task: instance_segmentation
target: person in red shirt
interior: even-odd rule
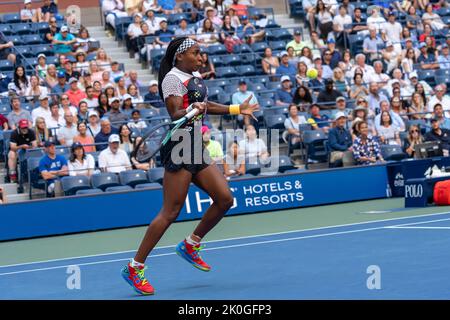
[[[247,5],[241,4],[239,4],[239,0],[233,0],[233,4],[229,7],[235,10],[237,16],[241,17],[242,16],[247,16],[247,9],[248,9]]]
[[[85,92],[78,88],[78,79],[74,78],[70,78],[69,82],[70,88],[66,93],[68,95],[70,103],[75,106],[78,106],[80,101],[86,98],[87,98],[87,96]]]
[[[8,121],[6,117],[4,115],[0,114],[0,128],[2,128],[4,130],[8,130],[9,126],[8,128]]]

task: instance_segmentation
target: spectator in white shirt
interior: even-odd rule
[[[269,156],[265,142],[257,137],[257,134],[254,126],[250,125],[247,125],[245,130],[246,134],[246,139],[239,142],[240,153],[245,155],[245,157],[249,163],[254,164],[258,163],[258,159],[264,160]]]
[[[61,144],[62,145],[67,146],[71,146],[73,143],[73,139],[78,133],[76,124],[74,122],[74,118],[71,112],[70,111],[66,111],[64,115],[65,123],[65,125],[58,130],[57,133],[57,137]]]
[[[379,8],[378,7],[374,7],[373,6],[371,15],[367,18],[367,24],[369,27],[374,26],[376,29],[378,34],[380,32],[382,25],[387,21],[380,15],[379,10]]]
[[[32,114],[31,112],[33,124],[35,125],[37,117],[41,117],[45,119],[45,120],[47,124],[50,120],[51,116],[51,112],[49,106],[49,97],[46,95],[42,95],[39,97],[40,105],[40,106],[32,110]]]
[[[336,15],[333,19],[333,29],[335,33],[336,41],[339,44],[343,45],[348,44],[348,35],[351,30],[352,18],[347,14],[347,10],[345,6],[341,5],[339,8],[339,15]]]
[[[90,176],[94,173],[95,165],[95,161],[92,155],[85,153],[83,146],[80,142],[74,142],[71,147],[71,154],[68,162],[69,176]]]
[[[379,89],[383,89],[385,88],[387,83],[390,79],[390,78],[387,74],[383,73],[383,65],[381,61],[375,61],[373,65],[375,71],[371,73],[369,77],[369,82],[374,82],[378,83],[378,85]]]
[[[119,148],[120,142],[120,138],[118,134],[113,134],[108,138],[109,147],[102,151],[99,156],[99,165],[100,169],[104,172],[108,172],[119,173],[127,170],[131,170],[131,163],[129,158],[125,151],[124,151]]]
[[[382,30],[382,37],[384,41],[388,41],[389,40],[393,43],[394,47],[394,50],[399,53],[401,53],[402,47],[400,41],[401,43],[402,37],[402,25],[398,22],[396,22],[396,19],[395,12],[390,12],[388,17],[388,21],[382,25],[381,32]]]
[[[107,13],[106,18],[106,22],[110,24],[114,29],[115,27],[115,21],[116,17],[127,17],[128,15],[124,10],[124,5],[122,1],[123,0],[103,0],[102,3],[102,10],[103,14]]]
[[[87,134],[93,136],[91,137],[95,137],[100,131],[101,130],[100,121],[97,111],[93,110],[90,110],[88,114],[88,127]]]
[[[50,113],[51,113],[50,117],[48,121],[46,119],[47,127],[50,129],[57,129],[63,126],[64,126],[65,122],[64,117],[61,115],[59,105],[56,103],[52,103],[50,106]]]
[[[441,47],[441,51],[439,57],[438,55],[438,60],[440,68],[443,69],[450,69],[450,59],[449,48],[447,44],[445,42]]]
[[[141,117],[140,110],[136,109],[132,111],[131,116],[131,120],[128,124],[128,127],[131,129],[136,129],[140,130],[148,128],[146,122],[141,119]]]
[[[446,93],[446,87],[444,84],[440,84],[436,86],[435,91],[435,95],[433,95],[430,99],[428,103],[428,111],[432,112],[434,110],[434,106],[439,103],[440,104],[441,104],[445,112],[450,110],[450,97],[444,93]]]

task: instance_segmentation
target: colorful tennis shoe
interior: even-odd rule
[[[130,262],[121,271],[122,276],[132,287],[136,292],[142,295],[154,295],[154,289],[145,277],[145,271],[146,267],[142,266],[143,267],[132,267]]]
[[[193,245],[189,244],[186,240],[181,241],[176,247],[176,253],[190,263],[195,267],[201,270],[206,272],[211,270],[210,266],[204,262],[199,253],[202,248],[203,250],[203,246],[197,245]]]

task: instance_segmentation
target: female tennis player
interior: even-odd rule
[[[149,226],[134,259],[122,269],[122,277],[140,294],[149,295],[154,294],[154,289],[145,277],[145,262],[147,257],[171,224],[176,220],[183,205],[191,182],[203,190],[212,198],[213,202],[203,216],[199,224],[193,232],[176,246],[176,253],[197,268],[203,271],[210,271],[211,267],[200,257],[199,252],[201,248],[200,243],[203,237],[218,223],[233,204],[233,198],[226,180],[215,164],[208,164],[203,155],[203,149],[200,158],[191,152],[190,157],[183,157],[182,162],[174,160],[175,150],[172,155],[172,149],[183,141],[170,141],[161,148],[161,160],[165,169],[163,181],[163,207]],[[194,130],[200,130],[203,117],[206,113],[214,115],[236,115],[240,114],[253,117],[253,112],[257,110],[257,105],[249,103],[251,96],[240,105],[233,105],[227,106],[207,100],[207,88],[198,72],[202,65],[202,59],[199,45],[193,40],[187,37],[179,37],[170,42],[165,55],[161,63],[159,74],[159,90],[161,97],[164,101],[172,120],[179,120],[195,109],[198,111],[195,117],[179,129],[190,133],[192,150],[195,150],[194,143],[194,136],[201,140],[201,134],[194,134]]]

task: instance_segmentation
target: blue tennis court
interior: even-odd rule
[[[0,266],[0,299],[235,299],[448,299],[450,295],[450,286],[448,279],[450,272],[450,212],[305,230],[261,235],[206,242],[203,258],[214,267],[210,273],[198,271],[176,255],[173,246],[157,248],[147,260],[149,267],[146,274],[156,289],[156,295],[148,297],[137,296],[120,276],[120,269],[134,253],[130,251],[6,266]],[[80,268],[80,289],[67,289],[68,267],[75,265]],[[381,289],[368,289],[367,282],[374,267],[379,269],[378,279]]]

